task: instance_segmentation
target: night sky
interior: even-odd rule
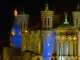
[[[41,23],[40,12],[41,11],[45,9],[45,6],[46,0],[0,0],[0,47],[3,46],[9,46],[10,34],[11,29],[13,21],[15,20],[14,15],[14,10],[16,9],[18,12],[19,15],[23,10],[24,8],[25,13],[30,15],[29,20],[29,27],[35,26],[37,22],[38,23]],[[57,14],[61,15],[61,24],[64,20],[64,12],[67,12],[68,16],[68,20],[72,26],[72,11],[78,10],[77,9],[77,0],[48,0],[49,6],[49,10],[52,10],[53,12],[54,8],[54,1],[55,3],[55,14]]]

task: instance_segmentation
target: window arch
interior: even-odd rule
[[[22,30],[22,21],[20,21],[20,26]]]
[[[25,25],[26,25],[24,20],[24,28],[24,30],[26,26]]]
[[[48,27],[49,25],[49,17],[48,19]]]
[[[46,27],[46,18],[44,18],[44,24]]]
[[[38,60],[40,60],[39,56],[37,59]]]

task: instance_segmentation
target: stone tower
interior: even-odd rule
[[[10,44],[12,48],[13,47],[15,54],[16,55],[20,54],[22,50],[22,38],[21,31],[20,24],[17,19],[17,15],[18,17],[17,12],[16,9],[14,13],[15,13],[15,20],[13,24],[12,33],[11,31],[12,34],[10,38],[11,38],[10,40]]]
[[[54,36],[54,31],[52,30],[53,26],[53,11],[49,11],[48,4],[46,3],[45,7],[45,11],[41,11],[41,17],[42,25],[42,29],[43,43],[43,60],[51,60],[51,57],[53,53],[53,46],[55,35]]]
[[[77,35],[78,39],[77,38],[78,42],[78,52],[77,57],[78,55],[78,60],[80,60],[80,9],[79,0],[78,0],[77,11],[74,11],[72,12],[73,16],[73,21],[74,27],[77,27],[78,31]]]
[[[41,11],[41,17],[42,25],[42,29],[46,29],[44,30],[48,29],[46,30],[52,29],[53,25],[53,21],[52,23],[53,19],[53,11],[49,11],[48,4],[46,3],[45,7],[45,11]]]
[[[28,30],[28,25],[29,21],[28,23],[29,17],[29,15],[27,13],[26,15],[23,9],[23,12],[17,16],[17,20],[19,23],[21,28],[21,32],[24,33]]]
[[[80,9],[79,0],[78,0],[77,11],[73,11],[72,13],[73,17],[73,23],[74,27],[80,28],[79,27],[80,21],[79,23],[80,19]]]

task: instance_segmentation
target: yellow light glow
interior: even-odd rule
[[[78,38],[74,37],[74,41],[75,40]]]
[[[71,40],[71,37],[68,38]]]
[[[14,12],[15,17],[17,17],[18,12],[17,11],[16,9]]]
[[[27,31],[24,32],[27,33]]]
[[[50,36],[50,34],[47,35]]]
[[[25,46],[24,47],[25,49]]]
[[[64,39],[64,37],[61,38]]]
[[[42,35],[43,37],[43,34]]]
[[[15,32],[12,31],[12,33],[11,31],[12,35],[15,35]]]

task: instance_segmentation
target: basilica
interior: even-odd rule
[[[28,28],[29,14],[21,13],[23,14],[16,14],[18,13],[16,9],[14,12],[15,17],[15,21],[13,23],[13,27],[11,28],[10,41],[10,47],[3,47],[3,52],[2,56],[3,60],[80,60],[80,33],[80,7],[78,3],[77,10],[78,11],[74,11],[72,12],[73,20],[73,26],[69,24],[67,17],[67,12],[63,12],[65,17],[64,18],[63,24],[62,24],[57,27],[53,28],[53,25],[57,24],[60,19],[60,15],[56,15],[55,16],[54,11],[50,11],[49,8],[49,6],[46,2],[45,9],[44,11],[40,11],[41,15],[41,20],[42,26],[41,24],[41,29],[35,30],[29,30]],[[38,25],[37,26],[38,28]]]

